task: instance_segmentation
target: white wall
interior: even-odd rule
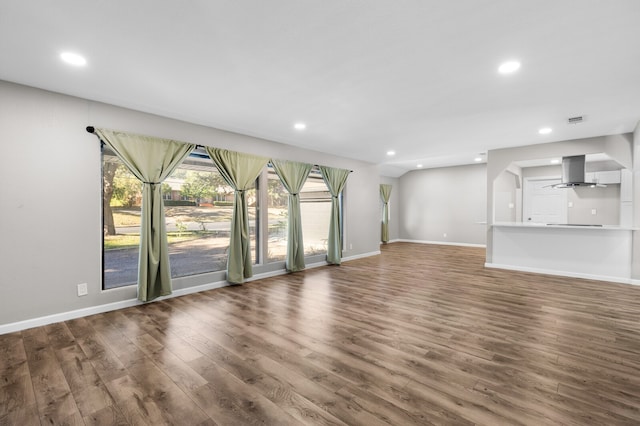
[[[0,174],[2,215],[0,221],[0,325],[135,298],[135,289],[131,287],[101,291],[101,159],[98,139],[85,131],[85,126],[103,127],[180,140],[276,158],[307,162],[354,170],[347,181],[345,205],[345,230],[346,246],[345,257],[373,253],[379,250],[379,181],[378,168],[370,164],[237,134],[0,81]],[[174,290],[223,280],[223,273],[213,273],[173,280]],[[89,295],[82,297],[75,295],[78,283],[88,283]],[[281,264],[254,267],[254,274],[284,267]]]
[[[408,172],[400,178],[400,192],[401,216],[399,221],[400,239],[451,243],[484,244],[486,236],[486,225],[479,223],[486,221],[487,199],[486,168],[484,164],[430,169]]]

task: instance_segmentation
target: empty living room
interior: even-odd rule
[[[582,0],[324,1],[279,0],[114,2],[7,0],[0,3],[0,207],[0,425],[640,425],[640,59],[638,51],[640,4],[637,0],[586,1]]]

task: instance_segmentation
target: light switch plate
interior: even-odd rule
[[[591,212],[592,215],[596,215],[597,214],[597,210],[596,209],[592,209]]]

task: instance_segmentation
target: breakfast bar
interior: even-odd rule
[[[492,235],[493,257],[491,262],[484,265],[489,267],[592,279],[619,282],[630,282],[631,272],[633,229],[618,226],[602,225],[556,224],[534,224],[518,222],[503,222],[492,224]]]

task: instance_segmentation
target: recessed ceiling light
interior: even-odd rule
[[[552,131],[552,129],[548,127],[544,127],[546,128],[540,128],[538,132],[543,135],[550,134]]]
[[[476,162],[481,162],[482,160],[482,158],[478,156],[479,157],[475,157],[474,160]]]
[[[392,150],[388,150],[390,151],[387,151],[387,156],[393,156],[397,153],[396,152]]]
[[[297,130],[305,130],[306,128],[306,124],[301,122],[299,122],[294,124],[294,128]]]
[[[507,74],[512,73],[518,70],[521,66],[520,62],[516,61],[508,61],[501,64],[498,69],[499,73],[503,74]]]
[[[562,161],[560,159],[554,158],[555,159],[551,159],[550,162],[552,164],[558,164]]]
[[[60,54],[60,58],[65,62],[71,65],[78,66],[85,66],[87,63],[86,59],[82,56],[78,54],[71,52],[64,52]]]
[[[417,164],[416,168],[417,167],[418,168],[422,168],[423,166],[423,164]]]

